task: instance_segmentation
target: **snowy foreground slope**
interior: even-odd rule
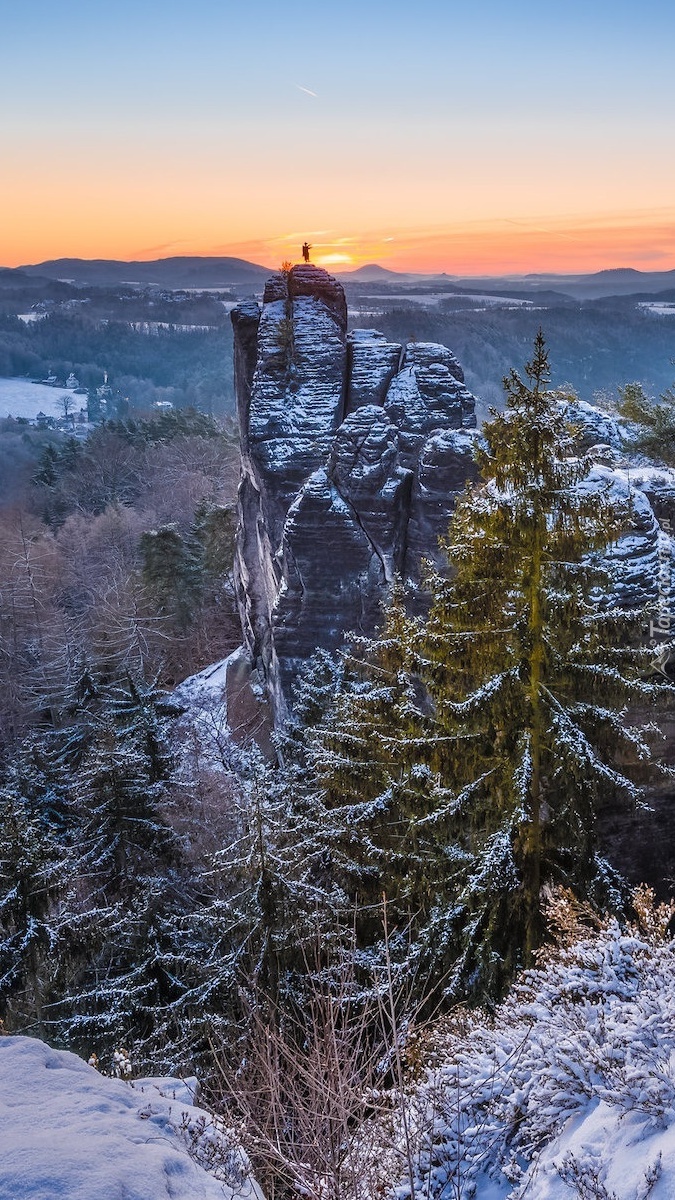
[[[431,1064],[420,1077],[406,1111],[408,1130],[412,1135],[411,1171],[399,1172],[398,1196],[446,1200],[675,1200],[675,952],[661,919],[661,929],[622,932],[615,921],[556,955],[538,970],[526,973],[491,1020],[461,1013],[433,1037]]]
[[[675,945],[667,931],[672,908],[645,906],[637,928],[622,930],[614,920],[591,933],[581,925],[568,932],[564,946],[523,977],[492,1017],[459,1010],[439,1022],[414,1045],[415,1081],[389,1100],[369,1132],[354,1128],[359,1164],[356,1183],[347,1193],[356,1200],[601,1200],[675,1200]],[[263,1200],[249,1175],[247,1159],[203,1111],[192,1106],[190,1089],[179,1080],[122,1081],[106,1078],[72,1054],[53,1050],[34,1038],[0,1036],[0,1200]],[[306,1195],[312,1200],[332,1195],[319,1179]]]
[[[18,1036],[0,1037],[0,1200],[166,1200],[254,1200],[261,1195],[248,1176],[246,1160],[222,1135],[220,1139],[203,1112],[193,1106],[189,1089],[179,1080],[125,1082],[104,1077],[72,1053],[52,1050],[39,1040]],[[209,1171],[200,1162],[210,1163]]]

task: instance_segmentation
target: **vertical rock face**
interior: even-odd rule
[[[400,344],[388,342],[384,335],[375,330],[354,330],[348,336],[348,369],[347,412],[350,413],[361,407],[372,404],[383,404],[391,381],[400,368],[402,350]]]
[[[275,275],[267,282],[257,332],[257,352],[244,437],[266,496],[266,519],[273,542],[279,545],[286,513],[301,484],[326,460],[334,435],[343,419],[346,376],[346,304],[342,288],[321,269],[303,265],[286,274]],[[235,316],[235,335],[239,327]]]
[[[242,446],[237,567],[239,604],[246,644],[280,722],[295,670],[317,647],[336,648],[345,630],[374,631],[387,589],[398,572],[417,583],[423,558],[440,561],[437,537],[445,532],[456,495],[473,472],[471,431],[475,425],[474,399],[464,386],[462,369],[446,347],[417,342],[404,348],[372,330],[347,331],[346,303],[342,286],[321,269],[306,264],[273,276],[266,285],[262,307],[245,303],[233,311],[236,389]]]
[[[471,431],[442,428],[432,432],[422,444],[418,454],[410,503],[407,531],[406,572],[409,580],[415,584],[420,582],[424,559],[436,559],[439,539],[447,532],[449,514],[468,479],[476,479],[476,470],[472,459],[473,437]]]

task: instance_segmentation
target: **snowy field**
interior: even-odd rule
[[[34,419],[40,411],[50,417],[63,417],[63,411],[58,402],[66,395],[74,401],[74,413],[79,412],[81,408],[86,408],[86,395],[77,395],[71,390],[64,388],[56,388],[46,385],[35,384],[24,378],[0,378],[0,419],[10,416]]]
[[[394,303],[404,303],[413,305],[432,306],[454,299],[460,299],[465,302],[480,303],[483,311],[489,307],[524,308],[534,308],[533,302],[527,299],[499,296],[481,293],[457,293],[449,292],[425,293],[421,294],[407,292],[399,294],[385,293],[374,295],[364,295],[364,300],[388,308]]]
[[[637,306],[645,311],[657,316],[675,316],[675,303],[669,302],[640,302]]]
[[[106,1077],[71,1053],[52,1050],[41,1041],[21,1036],[0,1036],[0,1200],[169,1200],[259,1200],[261,1194],[249,1176],[247,1160],[222,1129],[217,1128],[203,1110],[195,1108],[188,1080],[137,1080],[132,1083]]]

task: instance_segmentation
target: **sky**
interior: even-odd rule
[[[341,271],[375,261],[391,269],[469,274],[594,270],[621,265],[650,270],[675,268],[675,109],[672,98],[675,7],[671,0],[415,0],[235,0],[119,0],[104,6],[88,0],[0,0],[0,265],[13,266],[59,257],[150,259],[177,254],[228,254],[272,266],[299,258],[301,241],[311,241],[313,262]]]

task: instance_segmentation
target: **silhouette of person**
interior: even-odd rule
[[[310,255],[311,245],[305,241],[302,246],[302,251],[303,259],[305,263],[309,263],[310,259]]]

